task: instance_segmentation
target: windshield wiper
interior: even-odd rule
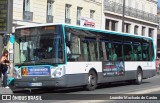
[[[29,61],[31,62],[26,62],[14,64],[17,66],[20,68],[20,67],[25,65],[26,66],[31,65],[35,65],[35,61]]]
[[[35,65],[40,64],[45,64],[50,65],[59,66],[55,63],[43,62],[38,62],[34,64],[37,64]]]

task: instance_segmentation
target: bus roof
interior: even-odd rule
[[[108,33],[113,34],[127,36],[135,37],[140,38],[145,38],[153,40],[151,37],[142,36],[138,35],[134,35],[129,33],[124,33],[116,31],[106,30],[89,27],[86,27],[74,25],[62,23],[46,23],[44,24],[35,24],[28,26],[20,26],[15,28],[18,29],[26,28],[39,27],[46,26],[57,25],[61,25],[72,28],[81,29],[93,31],[100,32]]]

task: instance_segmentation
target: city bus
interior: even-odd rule
[[[137,84],[141,84],[143,79],[149,78],[155,76],[156,72],[155,61],[155,47],[152,38],[143,36],[134,35],[132,34],[98,29],[87,27],[76,26],[67,24],[47,24],[40,24],[31,26],[27,26],[17,27],[15,31],[14,56],[14,83],[15,87],[20,88],[64,88],[80,86],[84,87],[88,90],[95,90],[98,84],[115,82],[124,81]]]

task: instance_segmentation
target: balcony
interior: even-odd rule
[[[51,15],[47,15],[46,22],[49,23],[53,23],[53,16]]]
[[[125,16],[128,16],[144,20],[149,21],[155,23],[157,23],[157,15],[156,15],[149,13],[146,12],[141,10],[136,9],[131,7],[125,6]],[[104,11],[108,11],[120,14],[122,15],[123,13],[123,5],[118,3],[113,2],[106,0],[104,0]]]
[[[33,12],[28,11],[24,11],[23,16],[23,20],[26,21],[32,21],[33,19]]]
[[[67,18],[65,18],[65,23],[71,24],[71,19]]]

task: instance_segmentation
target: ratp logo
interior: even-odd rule
[[[2,95],[2,100],[11,100],[11,95]]]

